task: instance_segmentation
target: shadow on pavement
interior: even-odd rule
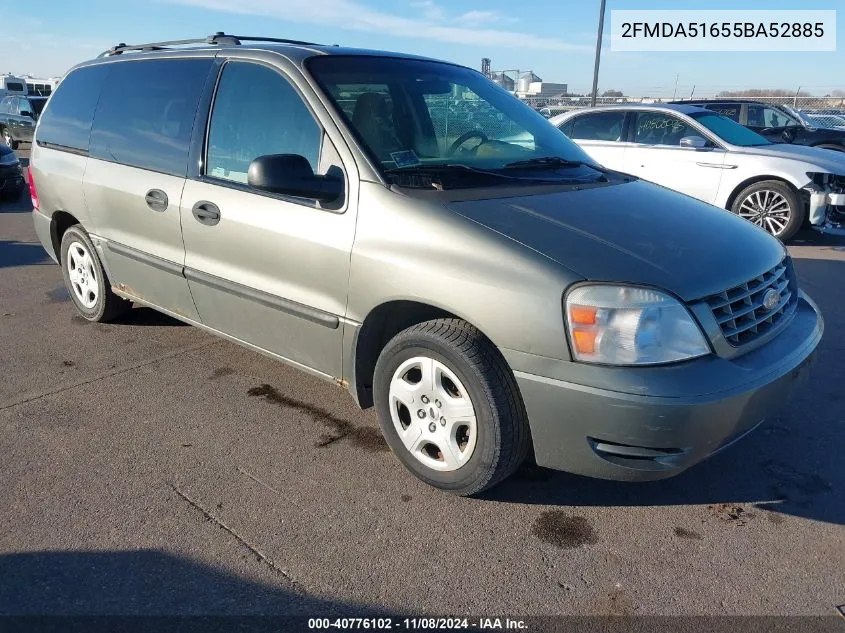
[[[32,265],[52,262],[40,243],[32,243],[4,240],[0,240],[0,268]]]
[[[486,499],[502,502],[570,506],[624,506],[636,507],[702,504],[756,504],[758,509],[771,512],[773,522],[779,522],[778,513],[837,524],[845,525],[845,505],[841,502],[845,487],[845,470],[842,466],[842,448],[845,444],[845,391],[841,388],[845,383],[845,285],[845,260],[794,259],[801,288],[817,302],[825,320],[825,332],[818,349],[818,358],[808,381],[798,384],[787,408],[734,446],[673,478],[657,482],[629,483],[599,480],[528,466],[485,495]]]
[[[135,307],[126,313],[118,318],[109,322],[116,325],[122,325],[163,327],[188,326],[188,324],[179,320],[147,307]]]
[[[314,598],[296,589],[287,578],[279,575],[279,584],[264,584],[248,580],[209,566],[157,550],[95,552],[75,551],[43,551],[0,555],[0,629],[6,630],[7,616],[210,616],[336,616],[351,617],[378,614],[376,610],[356,605]],[[207,617],[201,628],[179,626],[177,630],[242,630],[237,619],[228,619],[229,626],[215,626],[226,622],[224,618]],[[155,625],[140,619],[131,630],[162,630],[159,624],[169,624],[166,620]],[[267,619],[276,626],[274,630],[303,629],[308,627],[286,627],[283,620]],[[49,617],[39,622],[38,631],[51,622]],[[110,630],[128,630],[125,625]],[[197,622],[189,618],[182,625]],[[123,624],[134,624],[131,619]],[[55,630],[68,630],[63,626]]]

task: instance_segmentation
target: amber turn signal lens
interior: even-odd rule
[[[576,349],[579,354],[590,355],[595,354],[595,345],[597,336],[597,332],[588,330],[574,330],[573,334],[573,338]]]
[[[584,325],[594,325],[596,322],[597,309],[598,308],[574,305],[570,307],[570,318],[572,323]]]

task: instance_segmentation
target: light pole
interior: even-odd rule
[[[593,82],[591,98],[591,107],[595,107],[598,87],[598,80],[602,42],[603,28],[605,13],[605,0],[601,0],[596,49]]]

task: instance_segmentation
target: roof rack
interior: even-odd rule
[[[125,52],[138,51],[168,50],[172,47],[193,44],[203,44],[232,46],[241,44],[249,41],[278,43],[298,45],[319,45],[315,43],[288,39],[254,36],[242,36],[228,35],[221,31],[203,38],[165,41],[133,45],[121,43],[100,54],[98,58],[121,54]]]

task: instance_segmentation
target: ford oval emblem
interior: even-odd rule
[[[774,289],[770,289],[765,292],[762,301],[762,306],[766,311],[770,311],[774,309],[779,304],[780,300],[780,295],[778,291]]]

